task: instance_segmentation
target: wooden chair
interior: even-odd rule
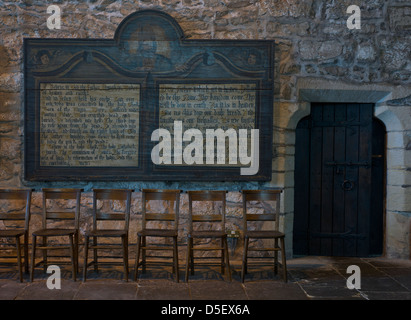
[[[146,265],[146,251],[155,250],[173,250],[173,271],[175,275],[176,282],[179,282],[178,249],[177,239],[178,237],[178,224],[179,214],[180,190],[166,190],[144,189],[142,191],[142,229],[137,234],[138,237],[137,242],[134,281],[136,281],[138,276],[138,270],[139,266],[142,266],[144,272]],[[149,213],[147,209],[147,205],[150,200],[161,200],[170,202],[170,208],[173,208],[175,202],[175,209],[173,213]],[[157,245],[153,243],[147,244],[147,238],[151,238],[149,237],[171,238],[173,243],[171,247],[166,245]],[[148,227],[153,223],[157,223],[157,228]],[[166,225],[159,230],[158,225],[162,223]],[[140,260],[140,251],[142,256],[141,263]]]
[[[93,229],[85,233],[85,247],[83,275],[83,281],[86,282],[87,270],[88,266],[94,264],[94,270],[98,272],[98,264],[103,264],[102,262],[98,262],[98,250],[113,250],[120,249],[122,252],[122,256],[106,256],[106,258],[123,258],[124,274],[125,281],[128,281],[128,236],[130,215],[131,203],[131,197],[133,190],[129,189],[93,189]],[[125,212],[113,212],[110,208],[109,212],[102,212],[104,207],[100,210],[97,209],[97,201],[125,201]],[[123,222],[123,228],[107,228],[103,226],[104,221],[108,221],[112,225],[114,221]],[[98,243],[97,239],[103,239],[106,238],[121,238],[121,244],[113,243]],[[93,260],[88,264],[88,257],[89,249],[93,249]],[[89,246],[89,240],[91,236],[93,239],[93,244]],[[114,264],[114,262],[109,263],[107,264]]]
[[[188,191],[189,201],[189,221],[187,243],[187,259],[186,266],[185,281],[188,282],[188,277],[189,269],[191,269],[191,274],[194,275],[194,250],[212,250],[221,251],[221,273],[224,274],[224,268],[227,267],[227,276],[231,282],[231,273],[229,259],[229,254],[227,240],[227,235],[225,229],[226,192],[227,191]],[[222,205],[221,214],[193,214],[193,201],[211,201],[215,203],[221,202]],[[194,241],[196,238],[201,239],[220,239],[220,246],[194,246]],[[200,226],[206,224],[206,230],[200,230]],[[194,227],[195,224],[197,228]]]
[[[249,251],[274,251],[274,273],[277,274],[278,264],[278,251],[281,251],[284,282],[287,282],[286,258],[284,241],[285,237],[284,233],[278,231],[279,227],[280,197],[282,190],[242,190],[243,200],[244,246],[241,278],[244,283],[244,277],[247,272],[248,254]],[[276,209],[275,213],[253,214],[247,214],[247,201],[276,201]],[[261,221],[274,221],[274,227],[269,230],[250,230],[248,222],[252,222]],[[250,248],[249,243],[250,239],[274,239],[274,247],[256,247]],[[281,245],[279,247],[277,242],[280,241]]]
[[[29,272],[28,255],[28,238],[30,215],[31,195],[33,190],[27,189],[0,189],[0,199],[14,202],[25,202],[24,213],[18,212],[18,213],[10,211],[0,213],[0,219],[3,223],[1,224],[7,228],[3,229],[0,229],[0,238],[11,239],[15,239],[15,247],[17,255],[17,264],[19,272],[20,282],[23,282],[23,267],[22,263],[24,263],[25,274]],[[13,244],[9,243],[2,243],[1,250],[9,250]],[[23,248],[21,245],[21,237],[23,237]],[[24,255],[21,254],[21,249],[23,249]],[[13,258],[15,257],[7,256],[7,258]]]
[[[42,228],[32,233],[32,242],[31,273],[30,280],[33,281],[34,273],[34,268],[42,263],[45,272],[46,270],[47,264],[53,264],[48,261],[48,250],[56,250],[69,249],[70,253],[73,280],[76,281],[76,277],[78,269],[78,243],[79,229],[80,207],[81,193],[84,189],[69,189],[47,188],[43,188],[43,207]],[[73,200],[74,198],[76,202],[74,210],[68,211],[55,211],[51,207],[49,210],[47,201],[54,202],[58,200]],[[53,237],[64,238],[68,238],[69,242],[69,246],[65,243],[56,245],[48,243],[48,239]],[[41,250],[43,253],[43,260],[36,264],[35,261],[36,250]],[[65,225],[71,222],[71,226],[57,227],[50,227],[50,222],[58,223],[59,222],[64,221]],[[37,246],[37,237],[42,237],[43,241],[41,246]],[[65,262],[59,261],[60,264]]]

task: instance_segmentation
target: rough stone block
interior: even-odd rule
[[[411,188],[405,188],[402,186],[388,186],[387,189],[387,210],[391,211],[404,212],[411,212]]]
[[[333,41],[324,41],[321,45],[319,49],[319,57],[323,59],[329,59],[337,57],[342,53],[342,45],[337,41],[331,40]]]
[[[410,44],[409,39],[401,38],[394,38],[394,40],[390,40],[386,39],[383,41],[381,41],[382,65],[385,71],[389,73],[399,70],[403,69],[409,62],[409,57],[408,59],[410,48]]]
[[[408,34],[411,30],[411,6],[399,6],[397,7],[389,7],[388,9],[389,25],[391,32],[395,33],[404,32],[408,32]]]
[[[406,215],[401,214],[394,212],[388,211],[386,215],[386,250],[388,258],[399,258],[403,259],[409,257],[410,252],[409,245],[409,241],[411,226],[411,217]]]
[[[0,140],[0,157],[6,159],[12,160],[21,158],[21,146],[22,142],[19,140],[12,138],[5,137],[1,137]]]
[[[321,44],[317,41],[307,40],[303,40],[299,42],[299,49],[300,59],[303,60],[315,60],[318,58],[318,54],[319,50]]]
[[[357,61],[362,62],[371,62],[376,60],[377,54],[375,47],[370,43],[362,43],[358,45],[357,49],[357,53],[356,55]]]

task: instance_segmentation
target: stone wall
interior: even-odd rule
[[[409,259],[410,255],[411,203],[411,36],[411,6],[408,0],[375,0],[358,2],[361,9],[361,29],[347,29],[346,22],[348,17],[347,8],[354,1],[286,0],[170,0],[138,1],[126,0],[52,1],[60,7],[62,13],[61,30],[48,30],[46,23],[48,17],[47,6],[43,1],[28,0],[24,1],[0,1],[0,187],[33,187],[39,190],[42,186],[83,187],[87,193],[94,187],[129,187],[137,190],[144,187],[192,189],[226,189],[232,191],[229,195],[229,227],[240,228],[239,213],[241,207],[238,189],[265,186],[284,188],[281,209],[282,214],[281,225],[287,236],[287,253],[292,256],[292,243],[294,192],[294,130],[299,120],[310,113],[310,102],[331,99],[335,102],[372,102],[376,104],[375,115],[383,121],[387,130],[387,189],[385,251],[386,256]],[[57,38],[113,38],[117,26],[126,16],[140,9],[157,9],[167,12],[180,24],[187,38],[206,39],[271,39],[277,41],[275,84],[273,158],[273,177],[271,183],[195,183],[95,183],[29,183],[24,180],[24,157],[23,146],[24,120],[23,37]],[[35,193],[33,201],[33,229],[38,225],[41,201],[41,193]],[[84,220],[90,219],[91,199],[89,195],[83,201]],[[132,216],[138,223],[139,197],[136,193]]]

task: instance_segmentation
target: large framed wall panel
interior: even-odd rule
[[[166,13],[144,9],[129,16],[118,26],[114,39],[24,39],[25,66],[25,180],[43,180],[137,180],[266,181],[271,179],[273,104],[274,42],[261,40],[198,40],[186,39],[178,23]],[[222,133],[221,141],[217,135],[206,143],[210,130]],[[253,162],[257,161],[254,172],[244,174]],[[257,153],[251,157],[254,146]],[[253,132],[259,137],[253,140]]]

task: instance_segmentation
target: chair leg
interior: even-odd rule
[[[35,259],[36,247],[36,237],[34,234],[32,237],[32,247],[31,262],[30,279],[31,282],[33,282],[34,274]]]
[[[178,284],[179,280],[179,273],[178,252],[177,237],[173,237],[173,257],[174,263],[173,263],[175,271],[176,281]]]
[[[42,250],[43,254],[43,271],[46,272],[47,270],[47,252],[49,252],[45,249]],[[42,237],[43,241],[43,247],[46,247],[47,245],[47,237],[44,236]]]
[[[229,255],[228,246],[227,237],[225,237],[224,240],[224,244],[226,259],[227,269],[228,277],[230,282],[232,281],[231,272],[230,264],[229,259]]]
[[[88,255],[89,237],[87,236],[85,236],[85,240],[84,257],[83,275],[83,282],[87,281],[86,280],[87,273]]]
[[[248,248],[249,238],[246,236],[244,239],[244,243],[243,256],[242,265],[241,280],[243,284],[245,276],[245,275],[247,271],[247,256]]]
[[[191,258],[190,259],[191,251],[191,237],[188,237],[187,240],[186,260],[185,280],[185,282],[188,282],[190,262]]]
[[[146,245],[146,237],[144,236],[142,236],[142,259],[141,263],[142,267],[142,273],[146,273],[146,249],[145,251]]]
[[[288,281],[287,276],[286,258],[285,247],[285,243],[284,238],[282,238],[280,239],[281,243],[281,247],[282,263],[283,271],[284,281],[286,282]]]
[[[128,282],[128,246],[127,235],[122,237],[123,256],[124,266],[124,273],[125,281]]]
[[[20,237],[18,236],[16,236],[16,243],[17,257],[17,261],[19,272],[20,282],[23,282],[22,265],[21,249],[20,242]]]
[[[26,233],[24,236],[24,257],[25,273],[28,274],[29,274],[29,258],[28,241],[28,236]]]
[[[278,250],[275,250],[274,253],[274,274],[277,275],[278,273]],[[278,238],[275,238],[274,243],[275,241],[274,246],[274,248],[277,249],[279,248],[278,243]]]
[[[134,281],[137,281],[138,275],[138,271],[140,255],[141,240],[141,236],[139,235],[138,234],[136,249],[135,269],[134,272]]]
[[[97,245],[97,237],[93,237],[93,246],[94,246],[93,250],[93,254],[94,270],[96,272],[98,272],[98,263],[97,261],[98,257],[98,253],[96,248],[95,248]]]
[[[191,275],[194,275],[195,273],[194,255],[194,238],[190,238],[190,265]]]
[[[222,247],[221,254],[221,274],[224,274],[225,268],[224,269],[225,265],[225,242],[224,238],[221,238],[220,243],[221,249]]]
[[[74,237],[74,245],[75,259],[76,269],[77,275],[79,272],[79,238],[78,233],[77,231]]]
[[[75,251],[73,235],[71,235],[69,236],[70,246],[70,254],[72,266],[72,273],[73,281],[76,281],[76,271],[77,267],[75,261]]]

